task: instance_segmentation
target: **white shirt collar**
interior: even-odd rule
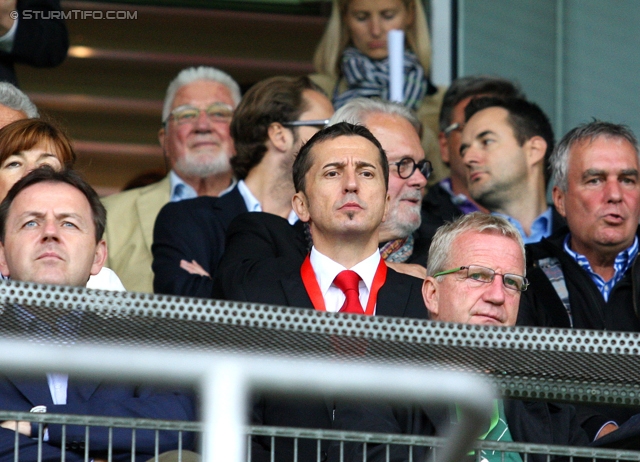
[[[310,261],[317,279],[321,292],[324,296],[332,285],[335,278],[341,271],[348,269],[354,271],[361,277],[362,281],[360,282],[361,290],[363,282],[366,289],[367,294],[370,292],[373,280],[379,264],[381,257],[378,249],[371,255],[351,268],[347,268],[319,252],[315,247],[312,247],[310,255]]]

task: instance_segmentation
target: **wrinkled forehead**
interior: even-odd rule
[[[202,108],[214,103],[225,103],[235,108],[235,104],[231,92],[224,84],[209,80],[198,80],[184,85],[176,91],[171,107],[172,110],[178,107],[187,105]]]

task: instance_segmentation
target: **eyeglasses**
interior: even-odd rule
[[[427,180],[431,174],[433,170],[431,162],[427,160],[422,160],[416,163],[415,160],[409,157],[405,157],[399,161],[388,164],[397,166],[398,176],[403,179],[407,179],[412,176],[417,168]]]
[[[434,277],[436,277],[454,273],[466,270],[466,274],[463,279],[467,279],[472,283],[478,283],[477,288],[483,283],[492,283],[496,275],[502,276],[503,284],[505,288],[515,291],[525,292],[529,284],[527,279],[523,276],[509,273],[501,274],[496,272],[492,269],[476,265],[470,265],[468,266],[463,266],[449,270],[443,271],[435,274]]]
[[[179,125],[197,122],[201,112],[205,113],[209,121],[214,122],[230,122],[233,115],[233,108],[227,104],[223,103],[214,103],[203,109],[187,105],[177,107],[170,112],[168,119],[172,119]]]
[[[286,127],[294,127],[303,126],[318,127],[322,128],[326,127],[329,123],[329,119],[320,119],[318,120],[299,120],[295,121],[283,122],[281,124]]]
[[[445,136],[449,136],[453,131],[458,131],[462,132],[464,128],[464,124],[462,123],[453,123],[444,129],[443,132]]]

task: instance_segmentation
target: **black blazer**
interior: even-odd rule
[[[14,63],[20,63],[38,67],[51,67],[59,65],[66,57],[69,44],[67,28],[62,18],[52,16],[62,12],[59,0],[17,0],[17,10],[20,16],[11,52],[0,51],[0,81],[6,81],[17,85]],[[26,15],[25,10],[30,14]]]
[[[300,268],[308,250],[303,224],[290,225],[281,217],[263,213],[249,213],[238,216],[230,225],[227,236],[227,248],[217,272],[214,292],[218,298],[313,309],[300,274]],[[252,422],[258,425],[316,428],[332,428],[333,418],[333,399],[326,397],[298,399],[267,397],[263,396],[256,399],[253,409]],[[376,315],[411,317],[426,319],[427,313],[421,294],[422,280],[389,269],[385,283],[378,293]],[[271,437],[253,437],[252,442],[252,461],[270,461]],[[275,439],[275,461],[293,461],[293,444],[291,439]],[[299,439],[298,444],[298,460],[316,460],[316,440]],[[327,458],[328,442],[322,442],[321,447],[321,461]]]
[[[205,196],[166,204],[159,213],[154,228],[154,241],[152,246],[153,260],[152,267],[154,274],[154,293],[198,297],[211,297],[213,283],[211,278],[192,274],[180,268],[180,260],[197,261],[213,278],[225,247],[225,233],[230,222],[238,215],[248,210],[237,186],[222,197],[211,197]]]

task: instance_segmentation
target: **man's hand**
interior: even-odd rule
[[[418,264],[402,263],[385,262],[388,267],[393,269],[398,272],[410,275],[421,279],[425,279],[427,274],[426,272],[426,268]]]
[[[16,4],[17,0],[0,0],[0,35],[6,34],[11,28],[17,16]]]
[[[185,270],[191,274],[195,274],[208,277],[210,280],[211,278],[209,273],[203,268],[194,260],[190,262],[181,259],[180,264],[180,268]]]
[[[612,423],[608,423],[602,427],[595,438],[596,440],[618,429],[617,425]]]
[[[0,423],[0,427],[15,431],[16,431],[16,427],[19,433],[29,437],[31,436],[31,426],[30,422],[21,421],[17,422],[16,421],[8,420],[9,421],[4,421]]]

